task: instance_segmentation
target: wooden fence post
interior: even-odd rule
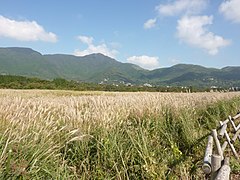
[[[207,146],[205,152],[204,161],[204,165],[203,163],[202,169],[205,174],[210,174],[211,172],[211,161],[213,146],[213,138],[210,134],[208,137],[208,141]]]
[[[211,180],[215,180],[215,178],[217,175],[218,171],[221,167],[222,157],[219,155],[213,154],[212,157],[211,165],[212,165]]]
[[[229,164],[229,157],[226,157],[224,160],[224,164],[220,169],[215,179],[216,180],[229,180],[230,176],[230,172],[231,170]]]
[[[213,136],[217,151],[217,154],[221,156],[221,160],[225,159],[223,158],[223,154],[221,146],[219,140],[217,136],[217,131],[218,130],[214,129],[212,131],[212,136]]]
[[[216,129],[212,129],[212,133],[208,137],[208,141],[207,146],[205,152],[203,164],[202,169],[205,174],[210,174],[210,179],[213,180],[229,180],[231,170],[229,164],[229,157],[224,157],[224,152],[226,148],[228,145],[236,159],[238,159],[239,158],[238,151],[235,149],[234,144],[237,139],[240,140],[240,125],[239,123],[237,127],[236,125],[236,121],[235,120],[239,119],[240,121],[240,112],[235,116],[233,117],[229,116],[224,122],[220,121],[220,125],[221,126]],[[222,147],[219,140],[220,138],[222,143],[223,141]],[[216,154],[213,154],[213,145],[214,147],[214,153]],[[229,127],[229,123],[231,126],[233,127]],[[218,133],[217,131],[218,128]]]

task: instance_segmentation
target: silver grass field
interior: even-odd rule
[[[240,93],[172,93],[138,92],[133,93],[60,91],[40,90],[0,90],[0,179],[7,179],[167,179],[203,179],[201,168],[206,139],[201,138],[212,128],[218,126],[216,122],[240,111]],[[240,169],[240,165],[236,161],[232,162],[233,174]]]

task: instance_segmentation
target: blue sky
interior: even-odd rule
[[[39,1],[25,0],[0,0],[0,47],[29,47],[44,54],[71,54],[81,56],[92,53],[102,53],[122,62],[128,62],[137,64],[144,68],[151,69],[170,66],[179,63],[197,64],[209,67],[240,66],[240,0],[132,0],[129,1],[125,0],[118,1],[110,0],[92,0],[82,1],[52,0],[48,1],[44,0]]]

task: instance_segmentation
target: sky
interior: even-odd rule
[[[0,47],[29,47],[43,54],[70,54],[78,56],[82,56],[94,53],[100,53],[113,58],[121,62],[133,63],[150,70],[163,67],[167,67],[181,63],[203,65],[201,66],[221,68],[227,66],[240,66],[240,0],[122,0],[118,1],[114,0],[47,0],[36,1],[28,0],[0,0]]]

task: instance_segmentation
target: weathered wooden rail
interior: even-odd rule
[[[230,176],[230,172],[231,170],[229,164],[229,160],[231,155],[235,155],[234,156],[237,160],[239,157],[238,153],[234,145],[237,139],[240,141],[240,123],[238,121],[240,120],[240,112],[235,116],[233,117],[229,116],[225,121],[221,121],[219,122],[220,126],[218,129],[213,129],[211,133],[212,134],[208,136],[208,140],[205,153],[202,169],[205,174],[210,177],[211,180],[229,180]],[[236,127],[236,123],[239,123],[237,126]],[[225,154],[226,150],[227,152],[225,156]]]

